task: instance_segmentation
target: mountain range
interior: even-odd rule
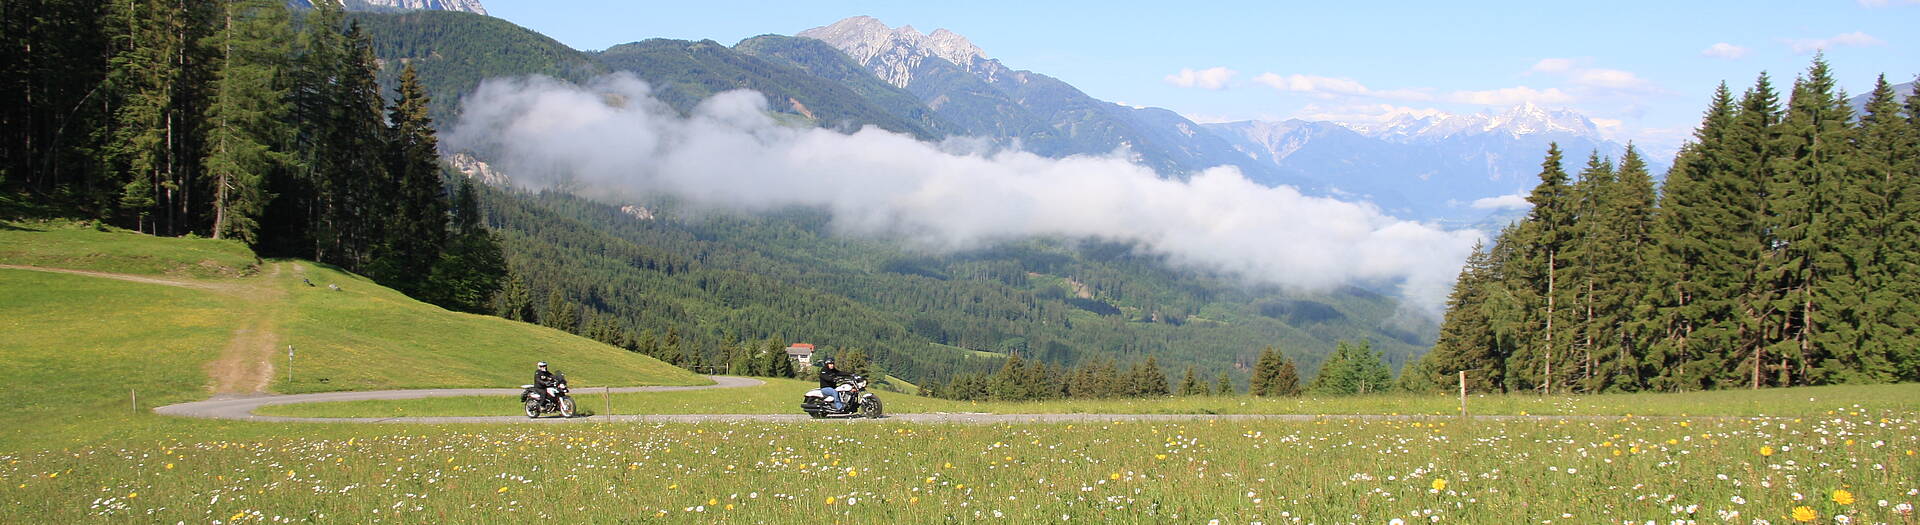
[[[762,35],[728,46],[714,41],[643,40],[595,52],[577,52],[529,31],[499,23],[487,30],[530,33],[537,44],[441,56],[384,42],[375,44],[421,69],[430,84],[437,79],[425,69],[456,61],[453,70],[472,71],[476,55],[514,66],[478,68],[502,74],[539,73],[574,80],[609,71],[631,71],[654,86],[658,97],[684,112],[713,93],[742,87],[767,94],[772,110],[800,122],[846,130],[871,125],[929,140],[971,136],[1049,157],[1123,155],[1170,178],[1183,178],[1215,166],[1232,166],[1255,183],[1294,186],[1308,194],[1371,202],[1393,216],[1463,227],[1494,228],[1517,215],[1512,199],[1497,199],[1530,189],[1548,143],[1558,143],[1567,154],[1568,171],[1578,170],[1588,152],[1618,159],[1625,147],[1604,138],[1591,120],[1574,112],[1523,105],[1501,111],[1468,114],[1406,113],[1382,122],[1252,121],[1201,124],[1167,109],[1129,106],[1098,100],[1059,78],[1007,66],[961,35],[941,28],[925,34],[910,26],[891,27],[873,17],[857,16],[789,35]],[[348,7],[364,11],[415,9],[485,13],[478,0],[351,0]],[[421,31],[404,25],[478,26],[484,23],[422,14],[388,31]],[[445,87],[456,93],[469,93],[481,78],[466,74]],[[449,119],[456,100],[442,98],[435,118]],[[1664,164],[1654,160],[1654,172],[1664,173]]]
[[[924,34],[910,26],[890,27],[872,17],[856,16],[796,34],[831,44],[889,84],[913,93],[937,114],[957,123],[964,134],[996,138],[1044,155],[1095,155],[1121,151],[1168,176],[1178,177],[1214,166],[1234,166],[1251,179],[1267,185],[1290,184],[1310,193],[1370,201],[1398,217],[1473,225],[1512,215],[1513,209],[1473,205],[1478,201],[1523,192],[1532,186],[1548,144],[1555,141],[1568,153],[1568,167],[1577,167],[1587,152],[1618,159],[1625,147],[1604,138],[1593,121],[1574,112],[1524,105],[1497,112],[1466,114],[1403,114],[1385,122],[1369,124],[1301,121],[1252,121],[1200,124],[1166,109],[1133,107],[1097,100],[1060,79],[1008,67],[959,34],[943,29]]]

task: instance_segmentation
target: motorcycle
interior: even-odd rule
[[[533,385],[523,385],[523,392],[521,398],[527,417],[532,418],[537,418],[542,414],[557,413],[564,418],[570,418],[574,416],[575,410],[575,403],[568,393],[569,389],[564,374],[558,374],[555,383],[551,388],[554,392],[550,395],[546,390]]]
[[[833,417],[849,418],[854,417],[879,418],[883,417],[882,403],[878,396],[866,390],[868,381],[862,376],[855,375],[840,382],[835,388],[847,400],[844,409],[836,411],[833,407],[833,400],[818,389],[810,389],[804,395],[800,408],[813,418],[817,419]]]

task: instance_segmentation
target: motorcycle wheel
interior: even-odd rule
[[[564,418],[570,418],[574,416],[575,412],[575,407],[574,403],[570,397],[561,397],[559,400],[559,413]]]
[[[536,400],[527,400],[524,405],[525,413],[529,418],[537,418],[540,413],[540,403]]]
[[[883,417],[883,411],[882,402],[876,397],[868,400],[862,404],[861,413],[864,417],[875,419]]]

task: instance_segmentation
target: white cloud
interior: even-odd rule
[[[1254,81],[1281,91],[1305,93],[1312,94],[1327,98],[1338,96],[1359,97],[1405,100],[1431,100],[1433,96],[1422,90],[1410,89],[1401,89],[1380,91],[1371,89],[1353,79],[1297,74],[1283,76],[1269,72],[1257,76]]]
[[[1527,195],[1524,191],[1518,193],[1477,199],[1469,205],[1475,209],[1499,209],[1522,210],[1531,208],[1531,203],[1526,200]]]
[[[1607,91],[1653,91],[1651,83],[1631,72],[1622,70],[1588,67],[1584,65],[1590,59],[1560,58],[1547,58],[1537,61],[1526,74],[1541,73],[1562,77],[1574,86]]]
[[[1711,45],[1700,53],[1704,56],[1732,60],[1743,58],[1749,51],[1747,48],[1724,42],[1721,42]]]
[[[1547,58],[1539,61],[1529,70],[1533,72],[1552,73],[1563,73],[1572,70],[1575,65],[1575,60],[1567,58]]]
[[[1866,46],[1885,45],[1884,41],[1860,31],[1840,34],[1829,38],[1813,39],[1806,38],[1788,39],[1782,39],[1793,51],[1802,53],[1848,46],[1862,47]]]
[[[1225,88],[1230,81],[1238,72],[1221,66],[1200,70],[1183,68],[1178,73],[1164,77],[1165,82],[1176,86],[1188,88],[1198,88],[1212,90],[1219,90]]]
[[[1538,90],[1525,86],[1477,91],[1454,91],[1447,97],[1448,101],[1460,103],[1496,106],[1508,106],[1526,103],[1541,104],[1564,104],[1573,102],[1576,98],[1557,88]]]
[[[1612,69],[1583,69],[1573,73],[1571,81],[1580,86],[1621,90],[1642,90],[1650,87],[1650,83],[1631,72]]]
[[[648,85],[623,72],[578,86],[543,77],[488,80],[462,102],[461,117],[442,138],[446,151],[482,151],[517,183],[537,187],[566,186],[584,194],[670,193],[693,205],[751,211],[806,205],[829,211],[836,232],[910,239],[928,249],[961,249],[1026,237],[1095,238],[1134,243],[1140,252],[1167,256],[1173,263],[1237,274],[1256,281],[1316,290],[1364,280],[1398,281],[1409,304],[1437,313],[1466,255],[1482,233],[1396,219],[1369,204],[1306,196],[1293,188],[1260,186],[1230,167],[1211,168],[1182,179],[1164,178],[1117,155],[1049,159],[1021,151],[982,149],[977,142],[934,144],[871,127],[849,134],[824,129],[783,127],[768,115],[766,97],[743,89],[714,95],[683,116],[652,97]]]

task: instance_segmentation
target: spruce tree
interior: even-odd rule
[[[1212,392],[1216,395],[1235,395],[1237,392],[1231,380],[1229,372],[1224,371],[1219,374]]]
[[[388,205],[379,260],[374,273],[377,279],[404,292],[415,295],[423,289],[423,280],[439,257],[447,238],[448,216],[435,135],[428,113],[429,98],[413,67],[409,64],[401,71],[396,100],[389,109],[387,118],[385,171],[392,179],[384,185],[394,191],[384,198]]]
[[[1644,271],[1652,284],[1641,306],[1642,366],[1652,372],[1646,386],[1659,391],[1697,390],[1712,387],[1732,356],[1726,351],[1738,344],[1737,307],[1753,263],[1750,259],[1757,234],[1752,224],[1755,187],[1730,172],[1734,145],[1732,135],[1738,110],[1730,89],[1723,82],[1715,93],[1691,142],[1683,146],[1664,182],[1655,212],[1652,250]]]
[[[1249,379],[1249,394],[1257,396],[1269,396],[1269,384],[1273,379],[1279,368],[1279,362],[1274,348],[1270,346],[1261,350]]]
[[[1755,388],[1773,383],[1766,371],[1780,369],[1778,356],[1771,356],[1769,344],[1776,338],[1768,334],[1777,332],[1779,280],[1768,277],[1767,256],[1774,240],[1766,233],[1772,190],[1778,186],[1773,183],[1773,155],[1777,148],[1779,112],[1778,97],[1764,72],[1743,96],[1727,137],[1727,148],[1714,175],[1712,191],[1720,199],[1714,204],[1730,217],[1716,228],[1702,233],[1713,235],[1717,257],[1702,261],[1707,267],[1742,271],[1713,286],[1732,295],[1731,304],[1724,305],[1725,315],[1708,314],[1711,324],[1696,329],[1709,339],[1727,342],[1710,348],[1726,348],[1734,367],[1722,367],[1715,384],[1727,386],[1744,385]]]
[[[1276,353],[1277,358],[1280,362],[1268,384],[1268,393],[1262,395],[1294,397],[1303,393],[1296,364],[1292,359]]]
[[[213,213],[212,234],[214,238],[231,237],[252,245],[259,244],[259,219],[271,198],[266,189],[268,178],[287,173],[294,158],[286,151],[292,146],[293,130],[289,123],[288,93],[290,80],[284,67],[291,53],[288,7],[276,0],[228,0],[222,4],[218,28],[209,42],[216,50],[218,60],[210,103],[206,106],[207,151],[203,161],[211,185]]]
[[[1521,343],[1508,363],[1506,378],[1511,388],[1534,388],[1550,394],[1568,373],[1568,322],[1570,318],[1566,305],[1571,289],[1563,280],[1562,269],[1568,265],[1564,252],[1574,232],[1573,223],[1576,218],[1572,192],[1567,175],[1561,167],[1563,156],[1557,144],[1551,144],[1541,167],[1539,182],[1527,199],[1532,208],[1527,219],[1521,222],[1513,239],[1515,254],[1505,271],[1516,286],[1512,289],[1524,311]]]
[[[1772,147],[1766,226],[1771,247],[1762,268],[1762,276],[1776,291],[1766,309],[1775,313],[1763,325],[1771,339],[1767,350],[1781,364],[1773,384],[1788,385],[1831,381],[1847,374],[1846,363],[1865,364],[1852,343],[1850,317],[1862,292],[1850,278],[1849,259],[1862,254],[1845,253],[1841,248],[1846,242],[1834,228],[1850,228],[1867,220],[1856,209],[1861,196],[1850,192],[1848,163],[1852,153],[1851,110],[1843,93],[1839,94],[1823,57],[1817,54],[1805,77],[1796,80],[1785,116],[1779,122]]]

